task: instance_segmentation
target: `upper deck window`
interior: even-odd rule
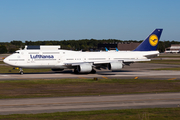
[[[29,50],[36,49],[40,50],[40,46],[34,45],[31,45],[27,46],[28,51]]]

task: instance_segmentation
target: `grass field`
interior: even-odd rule
[[[19,69],[15,69],[14,67],[2,65],[0,67],[0,73],[19,73]],[[50,69],[23,69],[24,73],[32,73],[43,72],[47,72],[52,70]]]
[[[34,114],[24,114],[6,115],[0,115],[0,119],[3,120],[179,120],[180,118],[180,108],[147,108],[145,109],[135,109],[117,110],[107,110],[89,111],[70,112],[60,112],[52,113]]]
[[[25,98],[46,97],[51,97],[70,96],[101,95],[123,94],[129,94],[146,93],[150,93],[171,92],[179,92],[180,90],[180,80],[157,80],[127,79],[101,79],[97,80],[91,79],[68,79],[46,80],[40,79],[42,80],[20,80],[4,81],[0,81],[0,99],[13,98]]]
[[[0,64],[6,64],[2,61],[0,61]]]

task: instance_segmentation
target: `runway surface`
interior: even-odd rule
[[[23,75],[18,74],[10,74],[12,73],[4,74],[0,74],[0,80],[14,80],[21,79],[19,80],[34,79],[50,79],[69,78],[78,78],[82,79],[89,78],[100,78],[104,79],[111,78],[128,78],[132,79],[136,77],[137,79],[137,77],[141,79],[180,79],[180,71],[164,70],[154,70],[152,69],[163,68],[180,67],[180,65],[157,64],[139,63],[133,63],[135,64],[131,64],[131,66],[125,66],[122,70],[114,72],[107,70],[97,70],[96,74],[75,74],[71,71],[73,70],[66,70],[58,73],[52,72],[34,73],[26,73],[26,71],[25,70]]]
[[[4,100],[0,100],[0,115],[13,114],[25,114],[46,113],[58,112],[73,111],[80,111],[99,110],[116,109],[120,109],[145,108],[166,107],[179,107],[180,103],[180,93],[162,93],[160,94],[146,94],[126,95],[121,95],[105,96],[101,96],[71,97],[48,98],[25,99],[18,99]]]

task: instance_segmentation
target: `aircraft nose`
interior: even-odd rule
[[[8,64],[8,60],[9,61],[7,57],[2,61],[7,64]]]

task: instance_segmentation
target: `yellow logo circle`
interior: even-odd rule
[[[152,34],[149,38],[149,42],[151,45],[152,46],[156,46],[158,43],[158,37],[154,34]]]

